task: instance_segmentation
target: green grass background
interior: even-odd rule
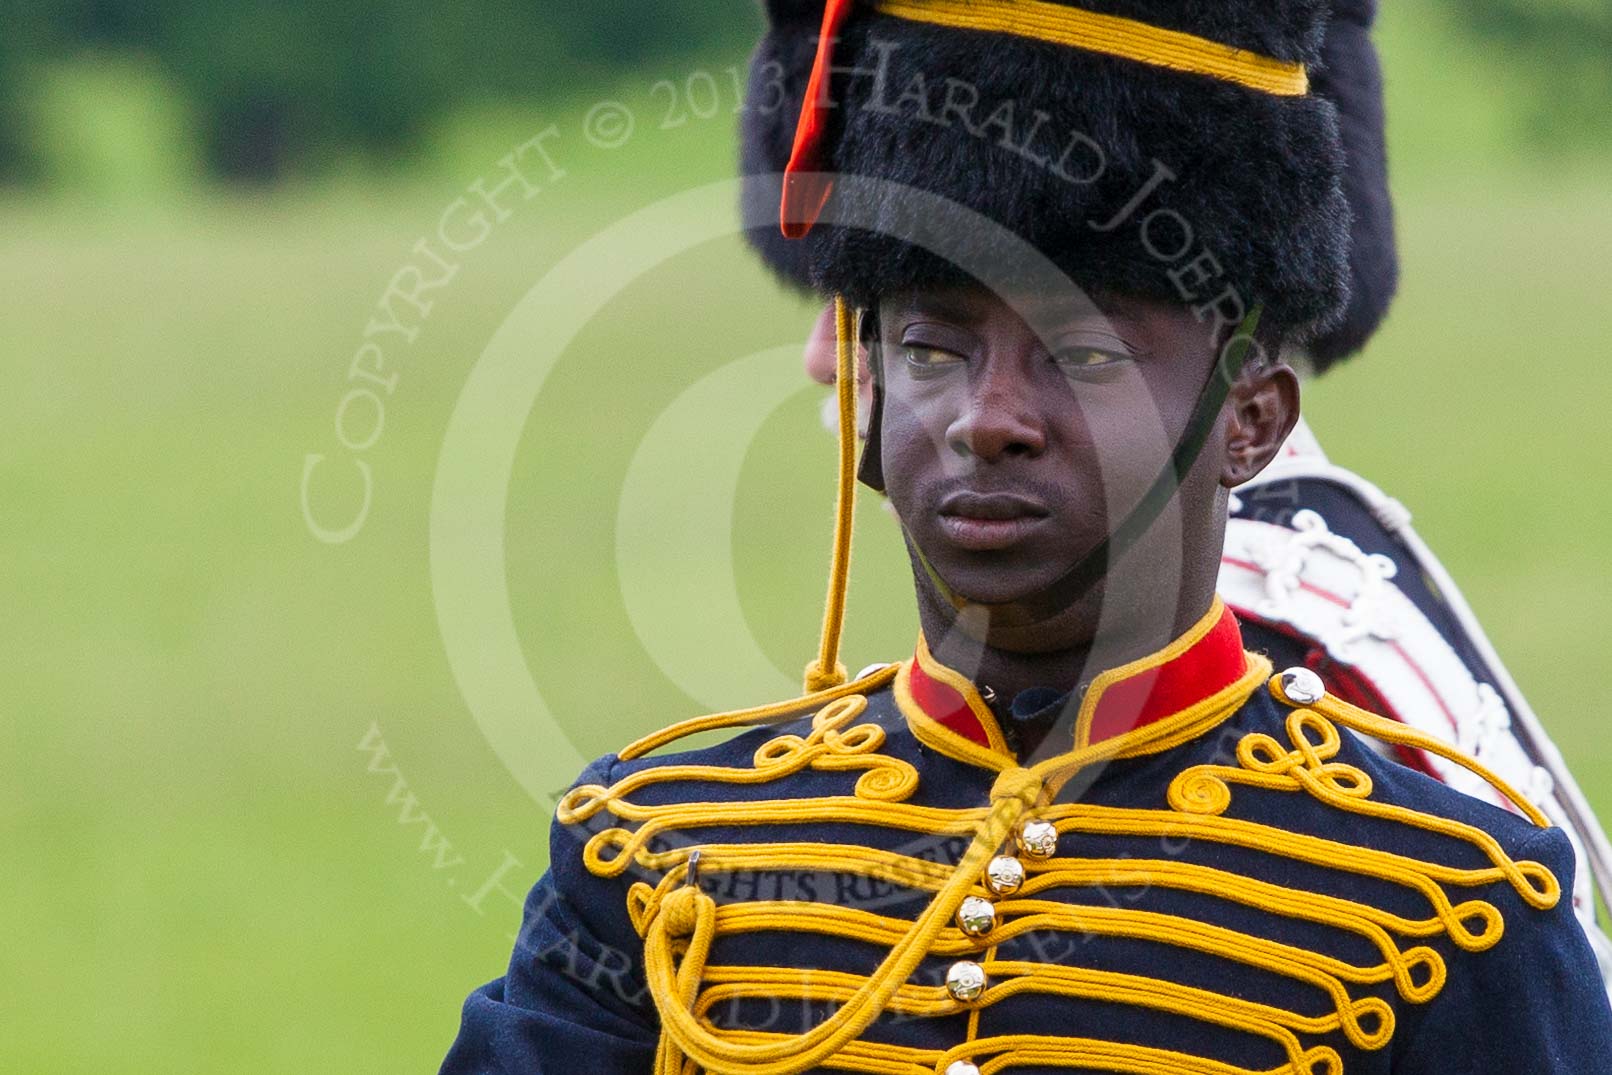
[[[464,993],[502,971],[518,912],[494,895],[479,914],[461,899],[515,854],[509,885],[523,890],[544,866],[549,804],[525,796],[480,732],[450,673],[434,615],[427,532],[437,454],[458,391],[503,315],[564,252],[629,211],[731,169],[731,114],[661,132],[650,73],[621,87],[579,87],[575,100],[523,115],[486,115],[452,128],[408,177],[366,175],[260,197],[200,191],[168,175],[0,202],[0,359],[4,364],[0,601],[7,668],[0,725],[0,1071],[432,1071],[452,1038]],[[1601,705],[1612,536],[1604,417],[1612,392],[1607,295],[1612,209],[1605,154],[1544,159],[1520,139],[1515,87],[1420,8],[1389,6],[1383,31],[1405,280],[1391,320],[1367,354],[1308,390],[1305,406],[1330,452],[1403,499],[1461,584],[1597,806],[1612,809]],[[594,755],[698,708],[647,655],[625,612],[615,567],[616,515],[624,474],[645,429],[697,377],[762,348],[799,343],[814,310],[779,290],[736,241],[716,241],[666,264],[624,291],[569,349],[527,424],[509,494],[508,573],[524,654],[572,745],[539,759],[549,787],[570,781],[572,750]],[[374,507],[360,536],[339,547],[313,541],[298,506],[304,454],[335,451],[331,426],[351,357],[380,292],[445,206],[508,148],[551,122],[561,125],[567,176],[515,212],[442,291],[415,344],[387,352],[400,378],[374,449]],[[828,540],[833,445],[816,422],[820,392],[805,388],[773,413],[744,456],[732,530],[734,585],[771,669],[733,668],[741,685],[795,676],[814,646]],[[904,563],[887,519],[862,513],[846,657],[852,665],[902,655],[914,636]],[[357,744],[376,726],[411,793],[465,862],[438,870]],[[593,150],[576,134],[588,105],[606,93],[635,105],[641,129],[623,149]],[[701,607],[663,607],[698,638]]]

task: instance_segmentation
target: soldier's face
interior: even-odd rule
[[[984,606],[1028,599],[1053,583],[1103,540],[1111,524],[1137,503],[1165,465],[1213,368],[1221,342],[1186,309],[1144,300],[1106,300],[1103,309],[1006,301],[982,288],[959,287],[893,296],[879,306],[879,329],[885,397],[881,426],[883,471],[887,492],[908,536],[954,593]],[[1187,557],[1218,559],[1227,484],[1251,476],[1229,462],[1225,413],[1164,516],[1129,554],[1154,564],[1136,577],[1145,593],[1126,593],[1127,600],[1170,603]],[[1296,417],[1296,386],[1289,399]]]

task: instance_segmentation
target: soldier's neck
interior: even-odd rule
[[[969,678],[1005,706],[1022,690],[1039,687],[1078,692],[1104,671],[1153,654],[1190,629],[1209,610],[1215,594],[1211,585],[1201,593],[1182,593],[1175,607],[1139,616],[1102,618],[1073,608],[1067,618],[1061,617],[1027,632],[1007,632],[1007,639],[987,627],[985,610],[972,607],[959,612],[935,594],[920,591],[919,618],[931,653],[942,663]]]

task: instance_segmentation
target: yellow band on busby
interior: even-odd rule
[[[958,28],[1010,33],[1099,52],[1160,67],[1217,78],[1277,96],[1302,96],[1309,90],[1308,75],[1303,64],[1286,62],[1190,34],[1155,26],[1137,20],[1095,12],[1043,0],[873,0],[872,9],[888,16]]]

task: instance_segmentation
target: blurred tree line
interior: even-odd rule
[[[0,179],[39,178],[40,164],[30,139],[32,89],[55,64],[102,65],[108,57],[133,56],[153,67],[178,97],[206,173],[227,179],[261,181],[317,171],[342,158],[396,154],[409,150],[429,123],[451,109],[488,101],[536,101],[562,94],[587,80],[718,47],[742,55],[761,27],[759,0],[664,4],[621,3],[555,4],[492,0],[447,4],[413,0],[13,0],[0,2]],[[1612,129],[1612,5],[1602,0],[1439,0],[1476,39],[1494,44],[1509,65],[1536,72],[1539,122],[1528,132],[1546,139],[1581,138],[1588,128]],[[112,73],[108,94],[116,96],[118,74]]]
[[[208,172],[224,178],[263,181],[314,169],[343,154],[390,154],[406,150],[430,120],[453,107],[488,101],[534,101],[572,92],[578,82],[716,46],[748,47],[763,22],[757,0],[671,4],[605,3],[567,4],[485,0],[448,4],[424,0],[0,0],[0,175],[26,179],[38,162],[29,160],[27,88],[51,65],[65,60],[93,64],[108,57],[131,54],[152,62],[184,100]]]
[[[1612,130],[1612,0],[1469,0],[1460,8],[1473,33],[1494,46],[1496,57],[1506,57],[1531,72],[1535,94],[1528,111],[1534,122],[1533,136],[1544,142],[1557,142],[1592,132],[1603,136]]]

